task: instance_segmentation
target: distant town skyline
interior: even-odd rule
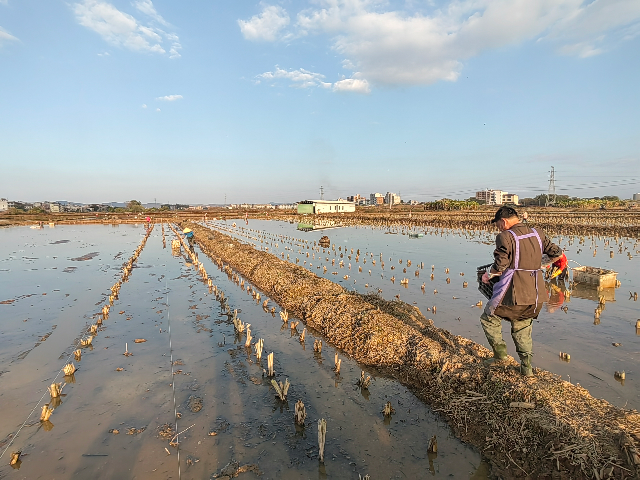
[[[640,1],[585,2],[399,1],[292,0],[287,2],[190,2],[188,6],[166,0],[0,0],[0,195],[21,200],[64,199],[101,203],[118,199],[192,204],[206,203],[273,202],[284,203],[319,197],[319,186],[323,184],[326,198],[391,191],[416,201],[470,197],[483,188],[515,192],[522,198],[545,193],[551,166],[556,168],[557,193],[586,197],[609,195],[629,198],[640,189],[640,89],[636,88],[640,72]]]
[[[288,209],[295,208],[295,204],[319,201],[336,201],[349,202],[362,206],[381,206],[405,204],[410,205],[417,205],[430,202],[411,199],[402,199],[399,194],[387,191],[385,195],[377,192],[366,195],[359,194],[338,196],[334,199],[327,198],[323,199],[310,197],[290,202],[232,202],[226,203],[204,202],[192,203],[170,202],[140,202],[136,199],[118,202],[80,202],[64,200],[57,200],[27,201],[20,199],[7,199],[0,196],[0,213],[15,208],[26,210],[36,208],[53,213],[61,212],[88,211],[107,211],[105,207],[118,208],[128,208],[130,203],[137,203],[146,209],[167,207],[171,209],[203,208],[228,206],[235,208],[283,208]],[[482,204],[491,205],[511,204],[524,206],[535,204],[546,206],[548,201],[552,206],[556,198],[549,193],[539,194],[535,197],[525,197],[521,198],[515,193],[492,189],[485,189],[468,198],[449,198],[449,200],[465,201],[472,200]],[[621,200],[640,201],[640,193],[634,193],[628,198],[620,197],[616,195],[602,196],[610,200],[616,196]],[[558,198],[570,197],[559,192]],[[593,199],[595,197],[572,197],[577,198]],[[321,196],[325,192],[322,187]],[[520,203],[525,200],[529,202]]]

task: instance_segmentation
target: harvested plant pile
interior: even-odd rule
[[[505,477],[552,478],[626,478],[637,476],[640,465],[640,416],[637,412],[619,408],[591,396],[586,389],[562,380],[550,372],[538,370],[533,378],[520,377],[514,361],[502,366],[485,367],[481,361],[492,353],[479,344],[436,327],[416,308],[399,301],[388,302],[377,296],[350,293],[338,285],[266,252],[259,251],[228,236],[192,223],[184,224],[192,229],[199,246],[228,274],[235,275],[231,268],[249,280],[292,314],[325,336],[336,346],[363,364],[374,366],[397,379],[448,419],[452,428],[461,439],[478,447],[491,461],[494,474]]]

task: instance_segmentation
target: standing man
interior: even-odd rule
[[[484,332],[493,350],[493,362],[499,362],[507,358],[507,348],[502,336],[502,320],[511,322],[511,332],[520,361],[520,373],[525,376],[532,376],[531,358],[532,354],[532,321],[537,318],[543,304],[548,299],[541,267],[542,255],[547,254],[558,268],[566,269],[567,259],[560,247],[550,241],[543,232],[520,223],[516,210],[503,205],[496,213],[491,223],[495,223],[500,231],[496,238],[496,248],[494,252],[494,262],[489,271],[484,274],[481,281],[488,284],[494,277],[498,279],[493,288],[493,294],[480,318]]]

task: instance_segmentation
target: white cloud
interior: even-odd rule
[[[375,2],[364,0],[333,0],[325,2],[326,7],[298,14],[298,25],[307,33],[329,33],[335,35],[333,47],[365,77],[376,83],[387,84],[429,84],[441,80],[455,81],[460,73],[463,61],[486,50],[516,44],[536,36],[570,12],[569,6],[583,0],[473,0],[453,1],[429,14],[419,13],[407,14],[400,11],[383,11]]]
[[[602,1],[597,0],[586,5],[582,5],[574,11],[570,17],[562,20],[555,28],[550,29],[546,39],[561,43],[560,52],[569,55],[577,55],[583,58],[601,54],[621,42],[630,40],[640,34],[640,5],[637,1],[617,0]]]
[[[156,100],[163,101],[174,101],[178,100],[183,99],[183,96],[181,95],[166,95],[168,96],[156,97]]]
[[[431,84],[440,80],[457,81],[465,61],[484,52],[532,41],[540,41],[556,47],[560,53],[585,57],[601,54],[619,43],[640,35],[640,2],[635,0],[449,0],[435,8],[432,2],[390,2],[386,0],[311,0],[311,7],[298,13],[293,30],[286,38],[315,35],[329,36],[332,48],[342,56],[343,67],[352,72],[352,78],[333,88],[337,91],[344,87],[364,91],[370,89],[370,84]],[[288,25],[289,17],[281,7],[265,7],[262,13],[245,22],[238,21],[246,39],[277,40],[279,31]],[[392,7],[400,3],[404,10]],[[268,20],[277,17],[281,23]]]
[[[0,45],[1,47],[4,42],[17,41],[19,40],[1,27],[0,28]]]
[[[142,104],[142,108],[145,109],[147,108],[147,105],[146,104]]]
[[[351,79],[343,79],[334,83],[333,86],[333,91],[340,92],[352,92],[356,93],[369,94],[371,90],[368,81],[365,79],[349,78]]]
[[[342,79],[334,83],[324,81],[325,75],[319,73],[315,73],[301,68],[296,70],[286,70],[276,66],[274,71],[269,71],[256,76],[258,84],[264,81],[273,82],[277,80],[287,80],[291,82],[293,87],[300,88],[321,87],[319,88],[331,89],[335,92],[349,92],[362,93],[366,94],[370,93],[370,87],[368,81],[360,77],[359,73],[354,74],[354,78]]]
[[[258,40],[273,41],[277,39],[278,33],[290,23],[290,18],[286,11],[281,6],[264,6],[262,13],[255,15],[246,21],[242,20],[237,20],[243,35],[247,40]]]
[[[147,15],[159,23],[165,26],[169,26],[169,25],[162,16],[158,14],[151,0],[138,0],[134,2],[134,7],[141,12]]]
[[[108,52],[104,52],[102,53],[98,53],[97,55],[102,57],[103,56],[110,56],[110,53]]]
[[[167,40],[171,42],[172,44],[169,53],[170,58],[177,58],[181,57],[180,53],[177,51],[182,48],[177,35],[173,33],[168,33],[166,36]]]
[[[160,112],[162,110],[160,108],[156,108],[156,112]]]
[[[154,21],[163,26],[169,28],[173,28],[157,11],[151,0],[138,0],[134,2],[135,8],[149,17]],[[171,45],[169,49],[169,57],[173,59],[181,57],[179,50],[182,48],[177,34],[170,32],[166,32],[158,28],[153,29],[158,33],[162,34]]]
[[[332,84],[324,82],[325,75],[308,71],[304,69],[293,70],[287,71],[277,66],[273,72],[266,72],[257,76],[258,80],[265,80],[269,81],[279,79],[285,79],[293,82],[293,86],[301,88],[305,88],[317,86],[326,87],[328,84],[329,88]]]
[[[4,6],[8,5],[8,0],[0,0],[0,4],[2,5],[6,5]]]
[[[162,54],[166,53],[164,42],[169,43],[169,58],[181,57],[178,51],[181,47],[178,36],[174,33],[168,33],[153,24],[144,25],[131,15],[121,11],[107,1],[97,0],[84,0],[73,5],[74,12],[79,23],[97,33],[110,44],[127,48],[134,51],[148,52]],[[168,26],[167,22],[158,14],[150,0],[141,0],[134,4],[137,9],[150,16],[152,20],[163,25]]]

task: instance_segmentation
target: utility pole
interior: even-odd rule
[[[320,189],[320,199],[323,200],[324,200],[324,194],[323,187],[321,184]]]
[[[553,166],[551,166],[548,191],[547,195],[546,206],[555,205],[556,201],[555,180],[555,171]]]

